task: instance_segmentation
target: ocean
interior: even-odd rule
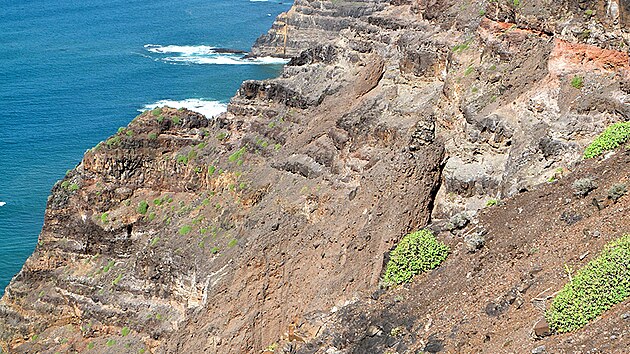
[[[277,15],[291,6],[291,1],[233,0],[3,0],[0,12],[0,294],[34,249],[42,226],[47,198],[53,184],[79,163],[84,152],[128,124],[141,110],[164,104],[178,107],[185,106],[211,116],[222,111],[243,80],[272,78],[280,73],[284,61],[272,58],[246,60],[239,54],[218,54],[216,48],[226,48],[248,51],[258,36],[266,32]]]

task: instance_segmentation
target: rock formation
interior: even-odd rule
[[[251,54],[292,57],[279,79],[244,82],[223,115],[211,121],[193,111],[166,109],[142,113],[125,129],[87,153],[81,163],[53,188],[37,249],[8,287],[0,305],[0,344],[9,352],[81,351],[87,348],[101,352],[252,353],[264,350],[308,353],[427,352],[524,352],[540,346],[529,336],[547,297],[562,286],[563,262],[584,263],[589,257],[580,255],[627,231],[627,198],[600,210],[567,192],[574,176],[553,185],[535,186],[575,170],[600,176],[601,184],[627,180],[628,153],[602,163],[579,164],[584,146],[609,123],[628,119],[628,1],[462,0],[320,1],[297,0],[290,11],[280,16],[270,31],[256,42]],[[444,266],[417,280],[408,288],[380,291],[379,282],[387,253],[404,234],[428,225],[455,250]],[[628,346],[627,302],[599,324],[580,333],[544,339],[547,351],[573,351],[583,345],[611,352]],[[489,200],[507,199],[507,204],[479,213]],[[580,242],[565,241],[577,233]]]

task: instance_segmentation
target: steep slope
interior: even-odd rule
[[[102,352],[192,352],[231,353],[257,352],[281,339],[309,342],[301,345],[287,344],[286,350],[372,352],[426,349],[427,339],[444,351],[520,351],[533,345],[528,332],[541,313],[528,302],[515,310],[502,304],[516,302],[515,290],[526,300],[540,289],[561,287],[562,264],[624,231],[626,199],[595,214],[583,200],[566,202],[584,219],[592,218],[602,238],[592,241],[585,239],[564,250],[567,229],[546,229],[558,220],[561,207],[542,219],[538,195],[567,192],[566,188],[552,191],[554,184],[520,196],[478,218],[488,233],[483,251],[469,254],[460,245],[465,234],[456,230],[440,234],[456,251],[442,268],[413,283],[410,297],[404,288],[375,295],[387,253],[404,234],[430,224],[438,233],[452,228],[450,218],[465,211],[470,219],[490,200],[531,190],[549,178],[573,170],[586,144],[609,123],[628,119],[627,1],[564,1],[299,1],[258,41],[251,54],[293,57],[279,79],[244,82],[222,117],[211,121],[193,112],[168,109],[142,114],[123,131],[86,154],[81,164],[53,188],[39,244],[0,302],[0,343],[9,352],[78,351],[89,348]],[[565,337],[548,339],[548,344],[569,352],[588,339],[601,348],[594,337],[619,321],[619,315],[602,325]],[[602,186],[627,175],[627,155],[603,163]],[[604,219],[617,215],[616,230],[604,230]],[[526,217],[514,214],[521,204],[530,206]],[[540,272],[531,262],[541,262]]]
[[[369,297],[361,298],[333,313],[323,312],[298,324],[295,332],[307,334],[311,328],[318,328],[319,336],[305,336],[307,344],[301,346],[297,353],[409,353],[424,352],[479,353],[626,353],[630,343],[630,300],[618,304],[581,330],[571,333],[540,338],[536,334],[544,335],[543,314],[555,295],[577,270],[596,257],[605,244],[628,233],[630,222],[628,215],[630,199],[627,195],[614,202],[608,197],[611,186],[621,183],[630,186],[630,150],[627,149],[604,161],[589,161],[580,165],[567,176],[550,183],[546,183],[482,211],[477,222],[457,231],[440,233],[439,237],[451,246],[452,254],[437,270],[418,276],[410,285],[386,291],[377,290]],[[598,187],[583,198],[575,194],[574,182],[581,178],[591,178]],[[472,248],[468,235],[474,235],[483,242],[479,249]]]

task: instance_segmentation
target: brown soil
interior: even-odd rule
[[[629,232],[630,221],[627,217],[630,204],[630,196],[625,196],[614,203],[606,197],[610,185],[629,182],[630,151],[623,151],[604,161],[585,161],[568,175],[555,182],[544,184],[531,191],[520,194],[482,212],[477,225],[472,225],[458,233],[442,232],[438,236],[451,247],[452,253],[439,269],[416,277],[411,285],[373,294],[372,301],[360,301],[343,308],[332,324],[326,324],[327,333],[303,347],[303,353],[324,352],[328,348],[349,349],[352,353],[438,351],[449,353],[527,353],[543,344],[548,353],[625,353],[630,345],[630,302],[626,301],[616,306],[581,330],[572,333],[535,339],[532,330],[550,303],[552,297],[569,279],[567,268],[573,273],[596,256],[606,243]],[[462,236],[480,229],[487,230],[485,247],[474,253],[469,253]],[[575,196],[572,184],[575,180],[586,176],[594,178],[599,187],[584,198]]]

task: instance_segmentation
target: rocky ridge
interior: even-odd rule
[[[627,155],[590,167],[576,166],[585,145],[609,123],[628,119],[627,1],[599,1],[313,1],[299,0],[256,44],[251,54],[292,57],[279,79],[244,82],[222,117],[209,121],[194,112],[167,109],[142,114],[121,132],[86,154],[81,164],[53,188],[38,248],[9,286],[0,304],[0,342],[6,352],[79,351],[92,347],[100,352],[193,352],[230,353],[259,352],[278,341],[287,352],[437,352],[521,352],[536,345],[528,332],[541,313],[530,297],[550,286],[555,291],[562,286],[562,262],[579,259],[585,250],[596,249],[628,228],[606,228],[606,219],[626,226],[627,198],[597,213],[577,198],[556,207],[544,224],[531,223],[541,212],[536,198],[562,199],[571,178],[540,189],[539,184],[583,168],[607,183],[627,180]],[[456,250],[444,266],[404,288],[384,293],[377,288],[387,253],[403,235],[428,224]],[[586,342],[593,348],[616,350],[627,345],[626,331],[614,331],[619,341],[596,341],[594,335],[622,326],[627,302],[600,324],[574,335],[546,340],[547,349],[574,351]],[[490,201],[529,191],[486,213],[476,214]],[[566,248],[562,240],[577,232],[586,235],[576,247]],[[578,216],[578,221],[548,231],[547,225]],[[528,218],[513,212],[531,205]],[[484,240],[469,248],[472,234]],[[603,237],[590,240],[594,229]],[[488,287],[489,279],[505,279]]]

